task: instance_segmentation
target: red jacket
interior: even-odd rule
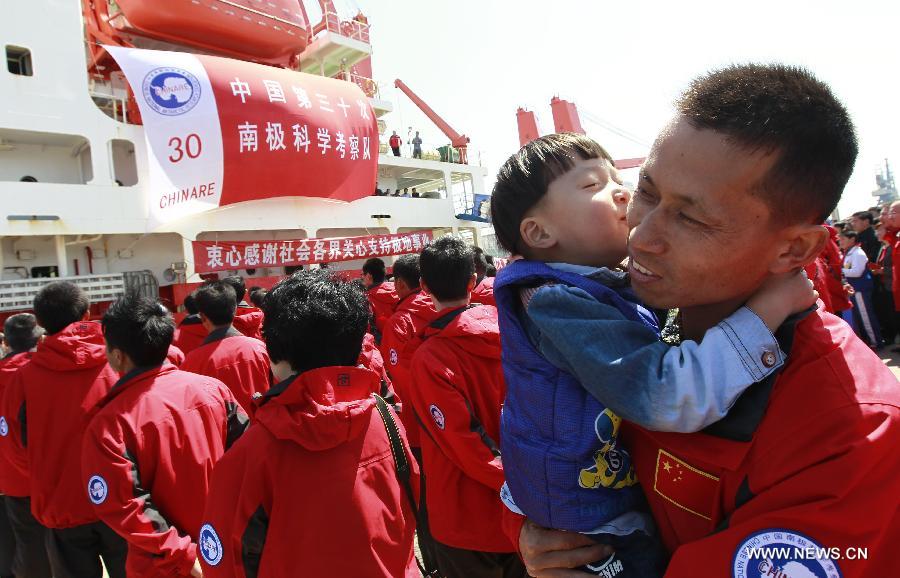
[[[843,264],[843,257],[837,242],[837,231],[829,225],[824,225],[831,235],[820,255],[825,271],[825,280],[828,288],[833,312],[837,313],[852,308],[852,304],[843,286],[843,278],[842,274]]]
[[[848,547],[868,547],[868,561],[838,560],[842,578],[880,578],[897,575],[896,546],[900,537],[900,444],[900,389],[896,378],[843,321],[819,310],[797,324],[786,367],[776,379],[768,396],[763,392],[755,401],[739,400],[728,417],[718,423],[719,435],[648,432],[632,426],[626,440],[664,541],[674,553],[665,578],[726,577],[741,575],[737,565],[771,565],[772,561],[742,559],[739,551],[750,537],[759,534],[750,546],[778,545],[799,539],[810,541],[810,547],[839,548],[843,554]],[[763,413],[756,429],[743,430],[753,439],[737,441],[743,428],[732,426],[756,412]],[[813,576],[837,575],[826,562],[804,561]],[[771,575],[794,576],[786,568],[783,575],[768,567]],[[784,326],[777,337],[786,335]],[[788,562],[774,560],[777,566]]]
[[[186,354],[201,346],[208,334],[207,330],[202,324],[198,315],[193,315],[185,318],[177,328],[173,338],[172,344],[180,349]]]
[[[242,302],[237,307],[235,316],[233,320],[232,325],[245,336],[257,339],[262,341],[262,326],[264,318],[263,312],[257,308],[246,304]]]
[[[308,371],[274,386],[257,411],[255,422],[215,468],[199,544],[205,578],[257,576],[263,578],[302,576],[306,578],[356,577],[361,578],[417,578],[419,574],[412,556],[415,520],[408,498],[399,483],[386,431],[371,394],[379,391],[381,381],[375,373],[362,368],[329,367]],[[420,477],[411,453],[404,443],[406,458],[413,468],[411,483],[417,489]]]
[[[471,296],[471,302],[494,306],[496,307],[496,301],[493,292],[495,278],[491,277],[484,277],[480,283],[473,289]]]
[[[188,577],[197,556],[196,544],[203,518],[205,500],[214,465],[244,430],[247,420],[230,391],[220,381],[179,370],[167,363],[160,367],[134,370],[122,378],[99,404],[85,434],[82,449],[82,487],[100,518],[128,542],[127,571],[129,578],[169,576]]]
[[[182,364],[186,357],[184,353],[181,349],[174,345],[170,345],[168,349],[167,356],[167,360],[173,365],[178,367]]]
[[[182,370],[215,378],[226,384],[246,413],[252,417],[255,411],[254,394],[261,394],[268,390],[271,380],[271,367],[265,345],[260,340],[242,335],[233,328],[214,330],[207,338],[204,345],[188,354],[181,366]]]
[[[376,341],[380,343],[380,337],[383,333],[384,329],[384,325],[393,313],[395,307],[399,299],[395,291],[393,282],[384,282],[367,290],[367,294],[374,319],[376,331],[377,329]]]
[[[892,266],[892,292],[894,300],[895,311],[900,312],[900,236],[897,231],[891,230],[885,235],[885,240],[892,248],[893,261],[897,263]]]
[[[13,386],[13,378],[20,368],[29,363],[33,355],[30,351],[8,355],[0,360],[0,494],[16,497],[26,497],[30,495],[28,466],[26,453],[21,444],[21,426],[18,414],[23,398],[22,383]]]
[[[24,401],[26,408],[27,453],[31,476],[32,511],[39,522],[50,528],[62,529],[94,522],[98,519],[86,495],[81,474],[81,451],[82,439],[92,410],[118,380],[118,376],[107,363],[101,327],[97,322],[81,321],[70,325],[58,333],[45,338],[32,357],[32,361],[16,374],[14,381],[24,383]]]
[[[425,430],[421,438],[428,515],[431,532],[437,541],[452,547],[488,552],[513,552],[516,548],[501,531],[500,519],[503,506],[498,493],[504,480],[499,451],[500,413],[505,391],[500,355],[501,350],[496,308],[488,305],[440,311],[437,318],[423,330],[420,344],[412,359],[411,376],[416,386],[410,390],[410,400]]]
[[[401,138],[397,135],[392,135],[389,139],[389,146],[392,148],[398,148],[401,146],[402,142]]]
[[[414,385],[410,375],[410,365],[415,346],[408,346],[425,326],[437,316],[430,296],[418,290],[399,301],[392,316],[386,322],[380,348],[381,354],[388,365],[388,373],[400,398],[409,404],[410,390]],[[406,430],[410,445],[414,447],[420,447],[420,428],[411,407],[400,411],[400,417]]]

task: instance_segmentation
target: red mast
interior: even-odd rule
[[[450,139],[451,145],[458,151],[460,159],[460,163],[467,164],[467,145],[470,141],[469,137],[462,135],[456,131],[406,85],[400,79],[396,79],[394,85],[409,97],[412,102]]]

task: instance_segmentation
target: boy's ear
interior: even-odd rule
[[[539,217],[531,216],[527,216],[520,222],[519,232],[524,244],[528,247],[536,249],[547,249],[556,244],[555,236],[545,227],[542,221]]]

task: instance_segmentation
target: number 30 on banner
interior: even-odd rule
[[[198,134],[192,133],[183,139],[180,137],[171,137],[168,142],[171,153],[167,158],[173,163],[178,163],[186,156],[191,159],[195,159],[199,157],[202,152],[202,142]]]

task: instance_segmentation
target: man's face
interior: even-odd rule
[[[779,233],[779,227],[770,221],[770,210],[765,202],[752,193],[775,159],[773,155],[752,153],[728,143],[722,135],[710,130],[698,130],[682,119],[676,118],[656,141],[642,169],[639,182],[628,208],[630,272],[634,291],[647,305],[659,308],[706,306],[743,301],[753,293],[770,273],[768,267],[777,254],[773,240]]]
[[[886,213],[886,223],[888,227],[892,229],[896,229],[900,228],[900,202],[894,202],[887,208]]]
[[[374,280],[371,274],[363,272],[361,277],[364,285],[367,289],[371,288],[374,284]]]

